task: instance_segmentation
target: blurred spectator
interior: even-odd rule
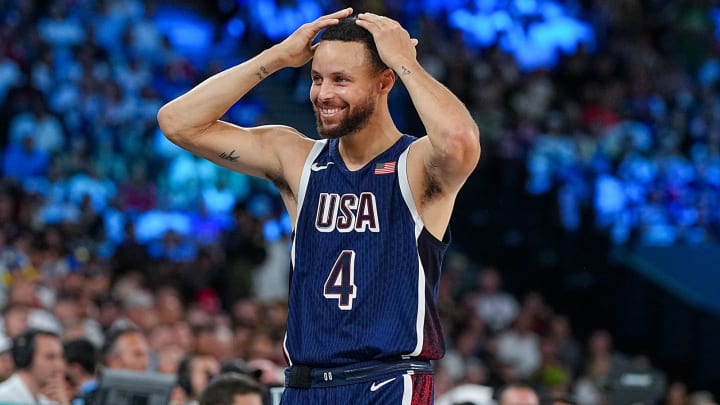
[[[474,331],[468,328],[460,331],[457,337],[453,340],[454,344],[449,347],[444,357],[438,361],[447,371],[454,383],[460,382],[466,375],[469,369],[475,366],[483,366],[483,359],[481,358],[483,349],[482,347],[484,336],[480,335]]]
[[[41,37],[44,41],[58,48],[70,47],[78,44],[85,38],[85,33],[82,24],[74,18],[68,15],[67,4],[60,2],[53,2],[50,8],[50,12],[48,17],[41,19],[38,29]]]
[[[147,251],[147,247],[139,242],[135,231],[135,224],[131,221],[127,221],[124,225],[123,241],[116,247],[114,255],[112,257],[112,279],[115,281],[126,273],[135,271],[144,272],[148,267],[150,259]]]
[[[609,332],[603,329],[594,331],[588,339],[587,348],[583,369],[585,369],[576,381],[573,388],[573,394],[580,403],[590,405],[599,405],[603,403],[608,385],[611,372],[622,365],[627,364],[627,359],[614,350],[612,344],[612,338]]]
[[[540,364],[540,341],[538,335],[531,330],[532,321],[529,314],[525,312],[520,312],[513,322],[509,329],[499,333],[497,341],[497,357],[501,362],[512,364],[517,372],[517,376],[522,379],[528,378],[536,371]]]
[[[436,405],[494,405],[492,388],[480,385],[468,384],[462,384],[455,387],[447,392],[440,395],[436,401]]]
[[[122,210],[129,213],[137,213],[150,210],[156,207],[158,202],[156,185],[152,183],[149,175],[147,172],[147,164],[141,161],[131,162],[129,177],[125,181],[121,181],[118,188],[118,193],[119,205]]]
[[[237,373],[225,373],[212,380],[202,394],[199,401],[199,405],[262,405],[264,399],[267,394],[266,389],[260,383],[248,376]]]
[[[149,345],[145,336],[140,330],[132,327],[120,327],[114,330],[112,328],[107,334],[102,351],[104,367],[114,369],[123,369],[137,371],[148,371],[150,360],[150,350]]]
[[[262,231],[262,222],[251,213],[247,204],[240,202],[235,205],[232,212],[236,225],[230,230],[222,234],[222,242],[227,262],[228,284],[234,287],[223,292],[223,298],[228,302],[233,302],[240,298],[245,298],[250,296],[252,270],[265,260],[267,253]]]
[[[718,405],[714,398],[713,394],[707,391],[696,391],[691,393],[688,400],[688,405]]]
[[[11,339],[19,335],[28,328],[28,319],[31,307],[25,304],[19,304],[9,303],[3,307],[2,316],[4,334]]]
[[[530,320],[530,327],[532,331],[539,335],[544,335],[548,330],[550,322],[552,316],[552,312],[546,304],[543,295],[537,291],[531,291],[525,295],[522,302],[520,311],[526,314]]]
[[[4,102],[10,89],[17,86],[21,83],[23,76],[17,63],[17,62],[8,57],[4,52],[0,54],[0,103]]]
[[[674,381],[668,386],[664,400],[660,401],[657,405],[689,405],[689,396],[688,389],[685,383],[680,381]]]
[[[539,394],[545,396],[560,397],[568,394],[572,379],[572,373],[560,361],[557,356],[557,348],[552,340],[542,338],[540,342],[540,362],[537,369],[532,376],[532,380],[535,384]]]
[[[37,177],[44,177],[48,175],[49,161],[49,155],[44,151],[38,149],[35,145],[35,141],[32,135],[29,134],[22,137],[19,143],[11,143],[4,152],[3,157],[3,172],[4,176],[14,179],[22,183],[28,180],[32,180]]]
[[[28,329],[14,338],[12,344],[12,356],[17,371],[10,377],[0,384],[0,401],[8,403],[25,403],[58,404],[65,405],[69,404],[69,394],[65,379],[65,373],[66,367],[63,356],[63,347],[58,335],[50,332],[33,329]]]
[[[39,97],[32,99],[31,111],[27,112],[22,112],[15,116],[10,122],[9,135],[9,142],[12,144],[21,144],[26,137],[32,137],[36,149],[48,156],[60,153],[64,150],[66,143],[64,129],[59,119],[49,111],[45,100]]]
[[[494,334],[502,330],[514,320],[519,310],[519,306],[516,299],[510,294],[502,289],[502,281],[498,270],[493,267],[487,267],[481,270],[479,277],[478,289],[475,295],[475,309],[477,313],[487,324]]]
[[[546,337],[552,344],[555,350],[555,355],[560,363],[570,374],[573,378],[580,370],[580,366],[582,359],[582,354],[580,346],[573,334],[570,328],[570,323],[567,317],[555,314],[551,317],[548,333]]]
[[[64,342],[64,353],[67,366],[67,374],[69,382],[72,388],[71,405],[89,405],[93,404],[93,400],[98,384],[97,378],[98,352],[97,348],[87,338],[78,338]]]
[[[186,404],[196,404],[200,396],[205,390],[211,380],[220,374],[220,363],[214,356],[207,354],[199,354],[191,353],[182,359],[178,367],[177,374],[177,383],[183,392]]]
[[[527,385],[514,384],[503,387],[497,394],[498,405],[539,405],[540,403],[537,394],[533,388]]]

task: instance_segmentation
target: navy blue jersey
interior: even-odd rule
[[[408,147],[416,138],[404,135],[391,147],[359,170],[349,171],[338,152],[338,140],[317,140],[304,165],[298,196],[298,216],[294,233],[287,332],[284,347],[289,363],[313,366],[340,366],[357,362],[406,358],[437,359],[444,355],[444,343],[436,308],[437,291],[442,258],[448,244],[432,236],[424,227],[413,200],[407,178],[406,163]]]

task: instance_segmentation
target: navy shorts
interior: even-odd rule
[[[387,362],[371,362],[352,365],[345,367],[323,369],[295,366],[286,370],[286,386],[281,399],[281,405],[317,405],[328,404],[339,405],[343,404],[362,405],[430,405],[434,403],[434,392],[432,367],[429,361],[403,360]]]
[[[303,388],[299,389],[286,387],[282,395],[280,405],[322,405],[326,404],[339,405],[347,404],[358,405],[430,405],[434,404],[433,376],[429,374],[398,374],[396,375],[388,375],[373,381],[332,387],[318,388]]]

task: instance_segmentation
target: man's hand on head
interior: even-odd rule
[[[356,23],[370,32],[373,36],[380,57],[385,64],[401,75],[409,73],[409,65],[415,64],[417,56],[415,47],[419,40],[410,37],[409,33],[396,21],[387,17],[378,15],[371,13],[361,13],[357,15]]]
[[[352,14],[352,8],[347,8],[322,16],[311,22],[306,23],[301,26],[287,38],[272,48],[280,52],[283,64],[288,67],[300,67],[306,64],[313,56],[315,45],[311,44],[320,31],[333,25],[338,24],[340,20],[349,16]]]

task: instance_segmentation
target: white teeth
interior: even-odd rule
[[[340,111],[340,109],[339,108],[335,108],[333,109],[321,109],[321,112],[324,114],[329,115],[334,114]]]

